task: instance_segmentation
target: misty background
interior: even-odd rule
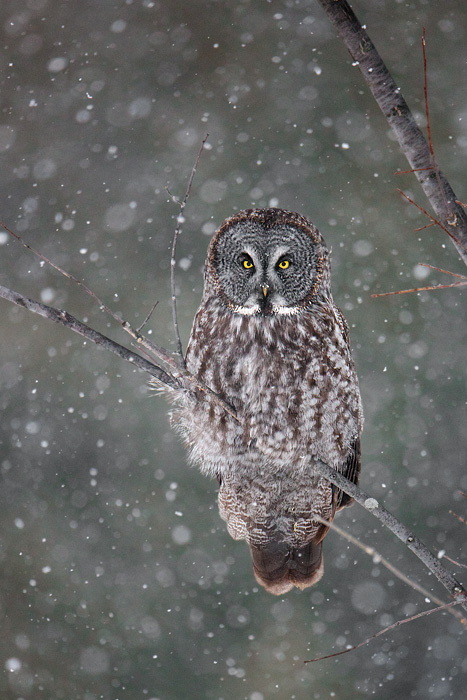
[[[466,313],[464,288],[372,299],[370,294],[455,281],[418,264],[427,263],[462,274],[466,272],[447,236],[436,227],[414,232],[429,221],[397,193],[398,186],[423,206],[428,206],[413,175],[394,175],[409,168],[357,69],[315,0],[192,0],[79,0],[3,0],[0,10],[0,219],[40,252],[78,278],[137,328],[156,300],[160,301],[146,329],[151,338],[174,351],[170,301],[170,248],[178,210],[166,192],[182,197],[202,139],[209,133],[187,208],[178,257],[179,322],[185,347],[201,294],[203,262],[210,236],[227,216],[246,207],[278,206],[305,214],[321,231],[332,252],[333,294],[349,323],[365,411],[361,485],[418,534],[431,549],[466,563],[466,526],[448,511],[466,518],[466,378],[465,369]],[[256,585],[246,544],[231,540],[216,508],[217,485],[187,465],[185,451],[169,426],[166,400],[147,391],[147,376],[68,331],[1,300],[0,305],[0,521],[0,692],[4,699],[127,700],[226,700],[399,698],[462,698],[467,675],[466,632],[453,616],[442,612],[406,625],[345,656],[305,666],[303,660],[341,650],[432,604],[332,531],[324,546],[325,575],[316,587],[275,598]],[[422,27],[426,28],[431,127],[437,160],[462,201],[467,201],[464,164],[467,153],[467,9],[461,0],[399,2],[392,0],[357,1],[352,3],[422,127],[426,124],[423,90]],[[71,313],[122,343],[131,341],[82,291],[0,230],[0,284]],[[338,523],[446,600],[446,594],[409,551],[356,504],[338,516]]]

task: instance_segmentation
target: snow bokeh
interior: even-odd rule
[[[174,351],[170,302],[170,246],[179,211],[170,196],[182,197],[202,139],[210,133],[185,212],[176,271],[182,339],[186,343],[202,289],[202,266],[209,238],[225,217],[246,206],[280,206],[304,213],[319,227],[332,250],[334,295],[349,321],[365,406],[362,487],[397,515],[432,549],[466,563],[465,526],[448,511],[465,517],[465,388],[465,305],[462,288],[375,299],[370,294],[452,281],[419,263],[465,273],[449,241],[435,227],[414,233],[428,221],[396,192],[397,186],[426,207],[413,176],[393,174],[408,168],[360,77],[317,3],[148,1],[59,3],[48,0],[5,0],[0,9],[0,117],[0,219],[41,253],[86,284],[133,325],[139,326],[159,299],[146,330],[158,342]],[[373,559],[331,532],[325,542],[325,576],[315,588],[277,600],[256,587],[246,546],[230,539],[217,512],[215,484],[187,466],[185,451],[170,429],[164,397],[149,395],[145,376],[67,331],[0,301],[1,508],[0,697],[14,700],[44,697],[91,700],[265,699],[462,698],[467,674],[465,635],[456,619],[445,612],[405,625],[347,655],[305,666],[302,660],[346,649],[388,625],[432,606]],[[458,0],[439,3],[376,3],[356,8],[420,121],[424,116],[420,28],[427,27],[431,125],[437,158],[464,202],[467,106],[460,67],[466,63],[464,5]],[[1,231],[0,283],[73,314],[122,343],[129,341],[90,297]],[[429,588],[445,596],[409,552],[356,505],[339,516],[338,524]]]

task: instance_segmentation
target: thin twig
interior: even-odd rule
[[[424,291],[431,291],[440,289],[444,289],[463,286],[467,285],[467,277],[463,275],[457,274],[426,263],[419,263],[420,266],[426,267],[461,279],[462,281],[444,285],[437,285],[415,288],[384,293],[375,294],[369,295],[373,298],[402,294]]]
[[[192,169],[185,194],[182,200],[178,200],[171,195],[172,200],[176,202],[179,206],[179,213],[177,217],[177,224],[175,229],[172,243],[171,260],[171,296],[173,325],[177,348],[177,352],[181,365],[185,368],[185,360],[180,336],[177,313],[177,304],[175,279],[176,251],[178,239],[182,231],[182,224],[184,221],[183,213],[187,203],[196,171],[206,142],[208,138],[209,134],[206,135],[202,142]]]
[[[456,600],[417,614],[401,620],[399,620],[374,634],[358,644],[348,647],[342,651],[304,661],[305,664],[321,661],[330,658],[334,658],[358,649],[366,645],[378,637],[404,624],[434,613],[440,611],[450,608],[456,605],[461,604],[461,600]]]
[[[467,276],[463,275],[449,271],[439,267],[426,263],[419,263],[420,266],[429,268],[442,273],[447,274],[451,276],[457,277],[463,280],[467,280]]]
[[[158,305],[160,301],[156,301],[149,312],[141,325],[136,329],[139,334],[141,331],[148,322],[152,315],[155,309]]]
[[[467,520],[461,516],[455,513],[454,511],[450,510],[449,509],[449,513],[458,519],[460,523],[467,524]]]
[[[414,229],[414,232],[419,232],[428,228],[430,228],[436,225],[434,222],[432,222],[430,223],[425,225]]]
[[[374,563],[381,564],[391,572],[395,576],[432,602],[443,606],[446,602],[441,599],[416,582],[407,577],[406,575],[381,555],[375,548],[365,544],[349,533],[339,527],[333,522],[328,521],[316,515],[312,518],[325,525],[355,546],[359,548],[367,554],[373,559]],[[450,609],[453,615],[460,620],[463,625],[467,627],[467,621],[463,615],[456,610]]]
[[[424,291],[431,291],[451,288],[463,286],[467,285],[467,279],[466,281],[443,285],[439,285],[422,287],[396,291],[383,293],[376,293],[369,296],[372,298],[376,298],[394,295],[398,295],[402,294],[413,293]]]
[[[22,246],[29,250],[36,256],[68,279],[76,284],[84,290],[86,294],[87,294],[96,301],[102,311],[106,312],[116,321],[121,324],[123,323],[122,318],[109,307],[83,282],[69,273],[39,252],[26,242],[21,236],[10,229],[7,225],[0,221],[0,227],[4,228],[10,235],[20,242]]]
[[[417,172],[427,171],[431,171],[434,169],[432,165],[428,167],[424,168],[416,168],[408,170],[404,170],[404,171],[399,170],[394,173],[397,177],[398,175],[411,174]]]
[[[446,559],[456,566],[460,568],[466,568],[467,570],[467,565],[459,562],[457,561],[445,554],[443,554],[441,558],[445,558]]]

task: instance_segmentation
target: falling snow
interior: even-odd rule
[[[466,562],[465,526],[448,511],[466,517],[465,293],[462,288],[373,299],[372,294],[452,282],[452,278],[422,263],[463,274],[462,264],[442,231],[430,226],[422,213],[397,194],[396,187],[425,207],[422,192],[408,168],[361,78],[317,4],[233,2],[199,3],[153,0],[93,3],[52,3],[41,0],[4,0],[1,7],[1,220],[47,258],[90,287],[116,313],[139,328],[159,301],[141,331],[174,353],[170,299],[170,247],[188,179],[202,139],[209,133],[184,214],[175,270],[182,341],[185,345],[201,293],[203,261],[208,241],[221,221],[240,208],[278,206],[305,213],[321,230],[332,252],[334,296],[348,318],[365,408],[362,481],[370,508],[383,503],[444,559]],[[2,300],[0,365],[1,445],[0,619],[3,674],[0,696],[21,699],[53,697],[99,700],[210,698],[218,700],[405,698],[443,700],[463,698],[467,671],[465,639],[458,621],[446,612],[396,628],[360,650],[317,664],[303,665],[304,659],[337,652],[433,605],[383,567],[381,554],[429,589],[432,583],[402,545],[387,536],[358,504],[336,516],[336,523],[379,554],[370,557],[334,533],[329,534],[325,577],[315,588],[277,599],[258,590],[245,549],[229,539],[216,508],[217,482],[206,480],[187,465],[185,452],[169,425],[164,397],[151,395],[141,372],[78,336]],[[378,2],[378,12],[358,8],[422,124],[424,118],[420,26],[428,29],[430,110],[437,160],[461,192],[467,154],[465,76],[451,67],[467,64],[466,28],[460,3],[407,4]],[[130,348],[131,338],[82,290],[1,230],[0,284],[70,313]]]

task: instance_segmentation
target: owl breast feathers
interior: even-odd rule
[[[220,484],[219,509],[233,539],[245,539],[250,547],[256,580],[273,594],[283,594],[295,586],[303,589],[319,580],[323,573],[322,542],[328,528],[317,517],[331,522],[336,511],[352,500],[314,472],[314,461],[320,459],[357,484],[360,470],[360,438],[362,415],[358,382],[350,351],[346,323],[331,297],[329,256],[323,238],[314,225],[300,215],[278,209],[244,210],[223,222],[210,243],[205,270],[205,284],[201,305],[196,315],[186,355],[187,368],[234,409],[236,419],[201,390],[179,398],[174,418],[184,436],[192,457],[204,473],[217,476]]]

